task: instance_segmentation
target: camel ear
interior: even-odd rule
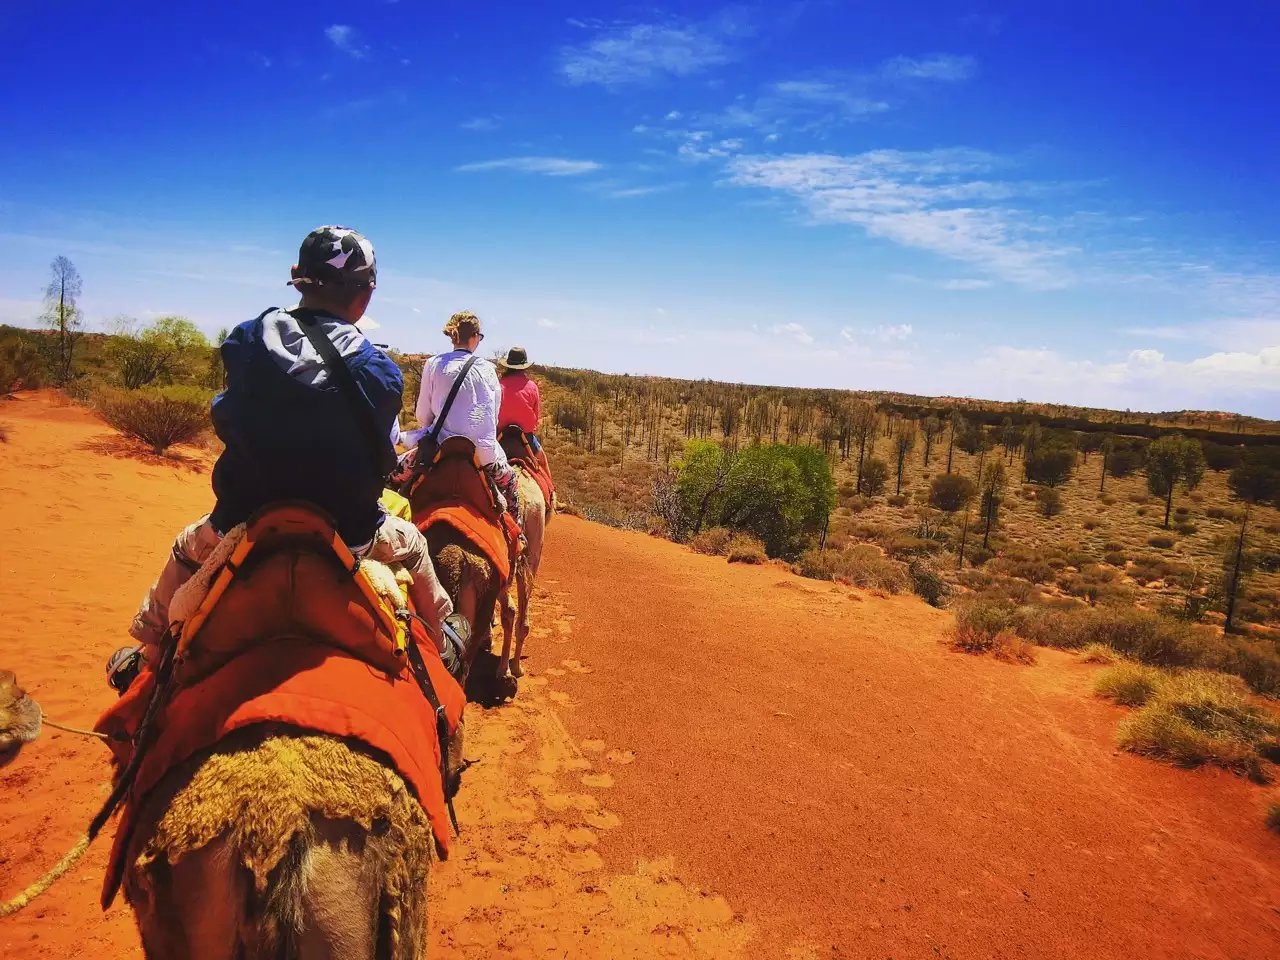
[[[42,724],[42,716],[40,708],[17,683],[16,676],[12,671],[0,670],[0,766],[12,759],[23,744],[33,741],[39,736]]]

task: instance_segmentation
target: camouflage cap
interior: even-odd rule
[[[297,286],[309,283],[350,287],[376,286],[376,261],[372,244],[360,233],[344,226],[328,225],[317,228],[308,234],[301,244],[297,264],[299,275],[287,283]]]

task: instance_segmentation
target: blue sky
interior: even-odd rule
[[[1215,407],[1280,418],[1280,123],[1280,12],[1272,2],[1220,2],[1025,4],[910,2],[635,5],[420,3],[97,3],[51,1],[0,8],[9,76],[23,79],[0,104],[0,321],[31,323],[52,257],[67,254],[83,273],[86,317],[100,329],[114,316],[187,315],[210,332],[290,301],[284,281],[302,235],[322,222],[362,229],[378,249],[377,338],[406,350],[439,350],[444,317],[471,308],[487,320],[488,346],[527,345],[535,360],[615,371],[1159,409]]]

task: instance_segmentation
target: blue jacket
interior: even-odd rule
[[[212,402],[212,426],[226,447],[214,467],[212,481],[217,502],[210,521],[224,533],[273,500],[303,500],[315,504],[331,516],[342,539],[352,547],[369,542],[385,516],[379,502],[385,477],[396,456],[389,437],[402,405],[403,379],[399,366],[349,325],[321,314],[321,327],[338,348],[364,398],[371,404],[381,446],[379,462],[374,461],[362,421],[358,420],[349,400],[327,373],[291,313],[274,309],[236,327],[220,348],[227,386]]]

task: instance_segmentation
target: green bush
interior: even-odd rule
[[[888,505],[893,507],[900,508],[906,506],[909,501],[909,496],[906,494],[897,494],[887,498]]]
[[[821,551],[810,549],[801,554],[795,566],[796,572],[803,576],[815,579],[832,581],[895,594],[911,589],[911,581],[904,565],[886,557],[875,547],[865,544],[853,544],[842,549]]]
[[[18,336],[6,336],[0,343],[0,394],[5,394],[17,388],[36,389],[43,385],[50,377],[45,357],[35,344]]]
[[[1075,464],[1076,456],[1075,450],[1060,446],[1040,446],[1026,456],[1024,460],[1026,479],[1031,482],[1052,487],[1065,483],[1070,477]]]
[[[780,444],[754,445],[733,454],[710,442],[691,441],[679,466],[675,484],[676,521],[672,528],[698,531],[708,526],[720,526],[751,533],[761,540],[770,556],[793,556],[800,552],[806,539],[817,536],[835,505],[835,487],[826,457],[818,449]]]
[[[1060,492],[1054,487],[1050,486],[1036,488],[1037,509],[1043,516],[1052,518],[1062,512],[1062,500]]]
[[[1102,672],[1097,678],[1094,685],[1094,692],[1125,706],[1135,707],[1145,705],[1155,694],[1160,685],[1162,672],[1156,668],[1142,664],[1130,663],[1123,663]],[[1098,647],[1109,650],[1105,645],[1091,644],[1089,648]]]
[[[862,473],[862,493],[868,497],[874,497],[883,493],[890,474],[888,464],[880,458],[870,458],[863,464]]]
[[[1171,549],[1176,542],[1172,536],[1161,534],[1150,536],[1147,541],[1148,545],[1158,549]]]
[[[98,393],[95,404],[104,421],[121,432],[147,443],[156,454],[163,454],[174,444],[194,441],[210,424],[208,395],[194,390],[159,390],[137,391],[103,390]]]

